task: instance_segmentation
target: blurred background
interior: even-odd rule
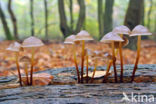
[[[39,37],[43,39],[58,40],[63,40],[67,36],[72,34],[76,34],[78,32],[82,29],[86,30],[97,40],[101,38],[105,34],[111,31],[115,26],[124,25],[128,26],[132,30],[136,25],[141,24],[149,28],[149,29],[154,35],[156,32],[156,0],[0,0],[0,20],[1,18],[0,25],[0,39],[2,40],[9,39],[7,40],[16,39],[23,39],[26,37],[33,35]],[[153,37],[149,37],[149,39],[156,40],[155,35]]]

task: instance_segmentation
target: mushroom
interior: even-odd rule
[[[112,42],[111,43],[112,51],[112,55],[115,59],[115,47],[114,42],[120,42],[124,41],[122,38],[115,33],[111,32],[107,33],[106,36],[105,34],[101,40],[101,42],[108,43]],[[115,82],[119,82],[117,80],[117,78],[116,65],[114,59],[113,62],[114,72]]]
[[[29,85],[29,81],[28,72],[28,64],[30,63],[31,59],[29,57],[25,56],[24,56],[20,58],[20,62],[23,62],[24,64],[24,70],[26,78],[26,84]]]
[[[106,68],[107,72],[106,70],[106,75],[104,78],[103,82],[107,82],[106,81],[108,74],[107,73],[108,73],[113,62],[112,60],[112,58],[113,60],[112,55],[108,55],[108,57],[106,53],[105,56],[106,54],[105,58],[109,59],[107,65],[107,70]],[[120,42],[114,42],[114,46],[116,50],[117,49],[115,53],[115,56],[117,56],[119,47],[119,44]],[[125,37],[123,37],[123,40],[125,41],[121,42],[122,46],[122,47],[126,46],[129,42],[129,40]],[[112,44],[108,43],[109,47],[111,47],[111,45]],[[115,57],[114,59],[116,59]]]
[[[94,76],[97,68],[97,61],[99,58],[100,57],[96,57],[92,60],[94,60],[94,68],[91,80],[91,82],[92,84],[94,80]]]
[[[27,48],[31,48],[32,52],[30,53],[32,54],[31,61],[31,66],[30,79],[30,85],[32,85],[33,81],[33,73],[34,59],[34,53],[35,47],[39,47],[44,45],[42,41],[39,39],[33,36],[32,36],[28,38],[23,41],[22,46],[22,47]]]
[[[80,83],[80,78],[78,66],[77,61],[75,47],[75,42],[74,44],[75,35],[71,35],[67,37],[64,42],[66,44],[73,44],[74,60],[75,66],[77,73],[78,83]]]
[[[86,48],[85,50],[86,62],[86,83],[88,83],[88,50]]]
[[[93,40],[93,39],[87,31],[83,30],[81,31],[76,35],[75,40],[76,41],[81,41],[82,43],[82,47],[81,60],[81,83],[83,83],[83,74],[84,62],[85,58],[84,60],[85,56],[85,41]]]
[[[108,53],[105,53],[103,57],[108,60],[107,66],[106,73],[103,80],[103,83],[106,82],[107,78],[108,77],[110,68],[114,60],[115,62],[116,60],[117,59]],[[116,52],[117,54],[117,51]],[[116,56],[116,55],[115,54],[115,56]]]
[[[15,59],[16,57],[16,63],[18,74],[20,85],[21,87],[22,85],[21,72],[20,71],[18,59],[20,50],[22,49],[21,46],[21,44],[17,42],[15,42],[11,44],[6,50],[12,51],[15,52],[15,57],[16,55]]]
[[[93,54],[92,53],[91,50],[87,49],[85,49],[86,62],[86,82],[87,84],[89,80],[88,73],[88,65],[89,61],[88,63],[89,59],[89,55]]]
[[[150,33],[149,30],[147,28],[141,25],[137,25],[132,31],[130,35],[131,36],[137,36],[138,37],[137,44],[137,55],[134,68],[133,71],[131,79],[132,83],[134,81],[135,73],[137,69],[137,67],[139,60],[140,56],[141,44],[141,36],[150,35],[152,35],[151,31]]]
[[[123,45],[125,45],[129,44],[126,42],[128,42],[125,37],[123,37],[124,34],[127,35],[131,34],[130,33],[130,29],[127,27],[123,25],[119,26],[115,28],[114,28],[112,32],[117,33],[115,34],[120,34],[121,39],[122,38],[126,41],[122,42],[117,42],[120,44],[118,45],[119,47],[120,62],[121,66],[120,78],[120,82],[123,82],[123,60],[122,49]],[[125,38],[126,39],[124,39],[124,38]],[[123,44],[122,45],[122,43],[123,43]],[[125,43],[126,44],[124,44],[124,43]]]

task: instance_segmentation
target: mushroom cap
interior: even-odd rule
[[[21,48],[21,44],[17,42],[13,42],[15,43],[10,44],[8,48],[6,50],[17,52],[19,52]]]
[[[123,47],[127,46],[129,42],[128,38],[124,37],[123,36],[123,40],[125,41],[121,42],[122,46]],[[119,42],[114,42],[114,44],[115,48],[119,48]],[[110,42],[109,44],[108,42],[109,46],[110,48],[111,46]]]
[[[75,36],[75,40],[73,41],[79,41],[84,40],[89,41],[90,40],[94,40],[87,31],[83,30],[81,31]]]
[[[39,47],[44,45],[42,41],[39,39],[33,36],[29,37],[23,41],[22,46],[23,47]]]
[[[27,56],[24,56],[20,58],[20,62],[25,62],[29,63],[31,59]]]
[[[106,75],[106,71],[100,71],[98,70],[95,72],[94,79],[97,79],[105,76]],[[94,72],[89,72],[88,75],[89,79],[90,77],[91,79]],[[111,71],[107,74],[110,75],[112,74],[112,71]],[[86,77],[86,73],[85,75],[82,76]]]
[[[100,41],[106,43],[110,43],[112,41],[116,42],[120,42],[124,41],[122,38],[115,33],[111,32],[110,32],[105,35],[103,37]]]
[[[147,28],[141,25],[137,25],[132,31],[130,35],[131,36],[145,35],[152,35],[151,31],[150,33],[149,30]]]
[[[119,34],[124,34],[129,35],[131,31],[130,30],[127,26],[121,25],[122,26],[115,27],[112,32]]]
[[[67,37],[66,38],[64,42],[66,44],[74,44],[75,36],[76,35],[71,35]]]

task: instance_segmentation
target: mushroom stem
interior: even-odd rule
[[[141,36],[139,34],[137,42],[137,55],[135,64],[132,75],[131,80],[132,83],[134,81],[135,73],[137,69],[140,56],[140,55],[141,46],[140,48],[141,43]]]
[[[30,85],[33,85],[33,72],[34,60],[34,47],[32,47],[32,53],[31,62],[31,66],[30,79]]]
[[[80,83],[80,78],[78,66],[77,61],[75,48],[75,45],[73,44],[74,57],[74,61],[77,73],[78,83]]]
[[[103,81],[103,83],[105,83],[107,79],[109,71],[113,61],[111,60],[109,60],[107,64],[106,74],[105,75]]]
[[[85,42],[86,41],[82,40],[82,53],[81,60],[82,58],[81,63],[81,83],[83,83],[83,74],[84,62],[84,58],[85,54],[84,56],[85,52]]]
[[[27,63],[24,64],[24,68],[26,79],[27,85],[29,85],[29,81],[28,74],[28,67]]]
[[[22,85],[22,81],[21,74],[19,66],[18,58],[19,54],[19,52],[16,52],[16,63],[18,74],[20,85],[21,87]]]
[[[122,48],[122,42],[119,42],[119,49],[120,61],[121,70],[120,75],[120,82],[123,82],[123,61]],[[120,37],[123,38],[123,34],[120,34]]]
[[[117,74],[116,67],[115,60],[113,60],[114,73],[115,82],[117,83],[118,82],[117,79]],[[115,52],[114,45],[114,41],[111,42],[112,48],[112,55],[114,59],[115,57]]]
[[[113,62],[113,60],[109,60],[108,64],[107,65],[106,73],[103,80],[103,83],[105,83],[107,79],[109,72],[111,66]],[[118,48],[115,53],[115,56],[117,56],[118,52]]]
[[[86,51],[86,81],[88,84],[88,53]]]
[[[97,59],[95,62],[93,73],[91,80],[91,82],[92,84],[94,80],[94,76],[97,68]]]

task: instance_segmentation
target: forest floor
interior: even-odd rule
[[[63,43],[53,42],[55,43],[51,43],[39,48],[36,48],[35,53],[35,66],[34,70],[37,71],[53,68],[69,67],[74,66],[73,54],[72,45],[64,45]],[[15,54],[12,52],[6,51],[5,49],[13,42],[11,41],[4,41],[0,42],[0,76],[6,76],[14,74],[18,75],[17,74],[15,60]],[[148,40],[149,41],[142,41],[141,57],[140,58],[139,64],[156,64],[156,43]],[[106,44],[100,43],[87,43],[86,46],[86,48],[91,49],[89,50],[94,51],[97,53],[105,53],[107,52],[111,54],[111,50]],[[123,51],[124,60],[124,64],[134,64],[136,55],[136,51],[134,51],[127,49],[124,48]],[[26,56],[31,57],[31,50],[29,49],[24,49],[24,51],[22,52],[20,52],[20,54],[19,58]],[[80,63],[81,52],[81,48],[79,45],[76,49],[78,61],[79,65]],[[98,66],[103,66],[107,64],[107,60],[98,60]],[[89,56],[89,66],[93,66],[94,64],[94,62],[93,57]],[[22,71],[22,73],[24,73],[23,66],[24,66],[22,62],[20,62],[20,66]],[[119,56],[118,54],[116,63],[119,64],[120,64]]]

